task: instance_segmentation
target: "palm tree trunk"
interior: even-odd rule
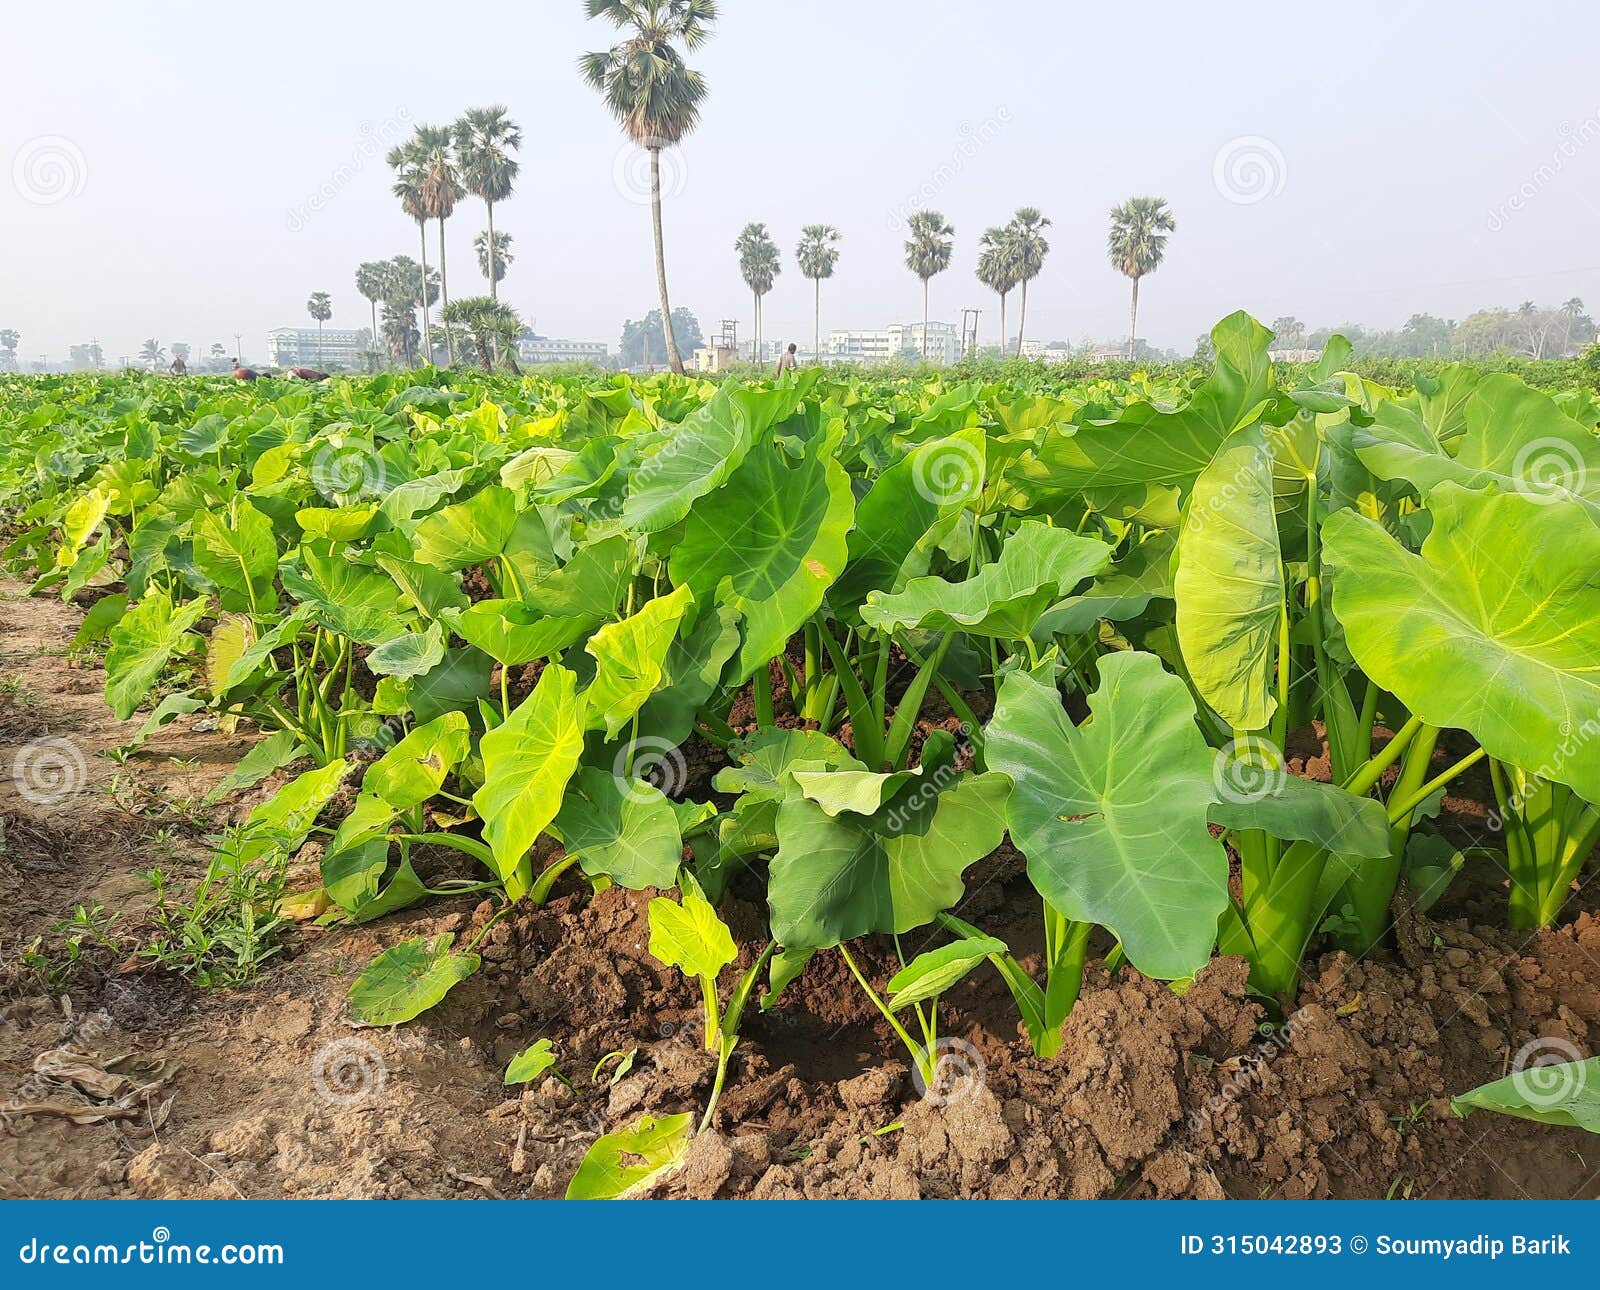
[[[323,329],[323,320],[318,318],[318,364],[319,368],[325,365],[322,335]]]
[[[1132,279],[1130,320],[1130,327],[1127,358],[1131,362],[1134,357],[1135,348],[1139,282],[1139,278],[1136,274]]]
[[[378,344],[378,328],[376,310],[376,300],[372,298],[369,302],[371,313],[372,330],[370,343],[375,352]]]
[[[1021,284],[1021,303],[1019,317],[1019,330],[1016,351],[1016,355],[1020,357],[1026,317],[1027,285],[1027,280],[1025,277]]]
[[[674,373],[681,374],[684,370],[673,330],[664,261],[664,244],[661,206],[659,145],[649,148],[651,165],[651,200],[653,236],[658,292],[669,366]]]
[[[1000,304],[1000,334],[999,355],[1003,360],[1006,344],[1006,292],[1000,292],[999,296]]]
[[[432,362],[431,329],[429,314],[427,272],[428,267],[427,256],[426,227],[425,220],[418,221],[421,258],[421,278],[420,301],[422,316],[421,338],[424,352],[430,366]]]
[[[439,262],[441,273],[441,294],[442,310],[447,312],[449,302],[445,247],[445,221],[442,216],[439,220]],[[447,361],[452,365],[456,362],[453,340],[453,330],[446,324]]]
[[[922,358],[926,362],[928,347],[929,295],[929,279],[924,278],[924,330],[922,334]]]
[[[493,221],[493,202],[486,200],[488,244],[488,259],[490,294],[491,299],[497,300],[497,280],[498,260]]]
[[[760,295],[752,289],[753,299],[753,320],[752,337],[753,351],[757,363],[762,362],[762,353],[760,341],[761,335],[761,304]]]
[[[814,329],[813,362],[820,365],[820,277],[814,280]]]

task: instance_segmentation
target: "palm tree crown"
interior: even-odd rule
[[[478,233],[473,242],[480,271],[491,284],[491,299],[497,298],[493,290],[494,285],[504,278],[509,267],[516,259],[511,249],[512,235],[506,232],[486,230]],[[493,262],[491,265],[490,240],[492,236],[493,246]]]
[[[980,237],[980,251],[976,273],[979,281],[998,294],[1000,302],[1000,349],[1003,357],[1006,341],[1006,298],[1010,291],[1016,288],[1021,279],[1020,257],[1015,225],[989,227]]]
[[[905,243],[906,265],[922,281],[924,288],[924,328],[922,336],[922,354],[926,358],[929,311],[928,286],[931,277],[948,268],[952,256],[954,229],[938,211],[918,210],[910,215],[907,226],[910,235]]]
[[[1158,268],[1163,259],[1168,235],[1175,230],[1175,219],[1163,198],[1146,196],[1130,198],[1110,212],[1111,225],[1108,238],[1108,256],[1113,266],[1132,281],[1128,357],[1132,359],[1136,340],[1139,279]]]
[[[1037,208],[1028,206],[1018,209],[1010,224],[1016,247],[1017,265],[1022,294],[1017,350],[1020,357],[1026,318],[1028,283],[1041,272],[1044,258],[1049,252],[1049,244],[1043,235],[1043,230],[1052,224]]]
[[[820,362],[820,281],[831,277],[839,257],[838,243],[841,235],[836,227],[826,224],[803,225],[801,238],[796,247],[796,257],[802,275],[814,282],[814,326],[813,359]]]

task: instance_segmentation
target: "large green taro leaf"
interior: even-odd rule
[[[1072,920],[1104,924],[1121,939],[1131,964],[1153,978],[1179,979],[1196,973],[1209,959],[1218,920],[1228,902],[1226,853],[1206,827],[1213,795],[1213,756],[1195,724],[1195,709],[1187,687],[1148,653],[1117,653],[1099,659],[1100,685],[1089,697],[1090,720],[1073,727],[1055,689],[1017,671],[1005,679],[986,736],[986,763],[1014,781],[1009,811],[1012,838],[1027,858],[1029,876],[1045,900]]]
[[[379,645],[390,639],[413,618],[394,582],[386,575],[347,559],[340,549],[326,543],[308,541],[279,561],[279,576],[285,591],[306,607],[312,619],[326,629],[365,644]]]
[[[599,624],[599,619],[588,616],[556,616],[517,600],[492,599],[475,602],[463,610],[446,610],[445,620],[457,635],[501,663],[514,666],[527,663],[567,648]]]
[[[1408,552],[1375,523],[1347,510],[1330,515],[1324,525],[1324,563],[1332,572],[1331,603],[1355,660],[1367,675],[1430,725],[1467,729],[1491,756],[1565,783],[1590,800],[1600,800],[1600,760],[1591,747],[1569,748],[1600,722],[1600,520],[1582,503],[1514,494],[1476,493],[1446,482],[1427,494],[1434,525],[1418,556]]]
[[[1197,480],[1188,501],[1179,538],[1175,585],[1177,638],[1192,680],[1201,697],[1234,729],[1253,731],[1266,727],[1277,705],[1272,693],[1280,618],[1284,610],[1284,584],[1273,498],[1273,463],[1260,425],[1250,425],[1232,435]]]
[[[1149,403],[1132,403],[1115,422],[1084,422],[1072,432],[1049,431],[1040,445],[1035,460],[1018,471],[1027,482],[1070,492],[1151,484],[1187,486],[1206,468],[1228,435],[1253,419],[1272,392],[1271,364],[1266,354],[1272,333],[1244,312],[1237,312],[1220,321],[1211,333],[1216,355],[1214,368],[1186,406],[1171,411]]]
[[[998,847],[1005,831],[1005,803],[1010,787],[1004,776],[990,773],[955,775],[944,767],[923,777],[925,783],[906,788],[870,817],[842,811],[836,816],[795,789],[780,805],[777,816],[778,851],[771,863],[769,897],[773,936],[787,950],[824,948],[871,932],[904,933],[923,925],[961,899],[965,867]],[[808,792],[828,796],[827,773],[810,774]]]
[[[1173,597],[1172,559],[1176,538],[1171,530],[1156,530],[1128,550],[1112,567],[1079,595],[1071,596],[1048,609],[1035,626],[1033,639],[1047,645],[1054,634],[1073,635],[1091,630],[1100,618],[1119,623],[1143,614],[1153,599]]]
[[[173,654],[184,642],[186,634],[207,611],[208,602],[202,599],[174,608],[163,594],[154,594],[133,606],[110,631],[105,664],[106,676],[105,697],[119,720],[127,720],[145,698]]]
[[[597,661],[596,675],[587,692],[591,726],[604,726],[608,738],[614,738],[662,682],[666,656],[692,598],[689,589],[681,585],[666,595],[651,600],[630,617],[601,627],[585,644],[585,651]]]
[[[583,713],[575,692],[576,675],[564,668],[553,664],[545,668],[532,694],[500,726],[484,735],[480,743],[486,780],[472,800],[484,822],[484,834],[510,898],[516,900],[528,889],[530,875],[525,861],[530,847],[558,813],[566,787],[575,770],[583,747]]]
[[[236,498],[230,509],[221,513],[207,512],[196,520],[193,547],[195,564],[214,585],[224,610],[262,612],[277,607],[272,584],[278,556],[271,521],[247,501]]]
[[[642,779],[627,780],[597,767],[581,767],[568,785],[553,827],[569,855],[576,855],[584,872],[591,877],[607,876],[625,888],[670,887],[676,882],[683,840],[675,812],[661,791]]]
[[[1424,493],[1446,480],[1471,489],[1525,492],[1537,499],[1579,497],[1600,514],[1600,437],[1565,414],[1550,397],[1505,374],[1482,376],[1460,404],[1451,421],[1462,429],[1453,442],[1439,438],[1423,418],[1397,402],[1380,405],[1374,425],[1353,429],[1353,443],[1363,464],[1381,479],[1403,479]]]
[[[516,527],[518,516],[513,491],[502,487],[490,485],[463,502],[447,506],[419,521],[413,537],[416,560],[450,571],[492,560],[505,550]]]
[[[446,777],[466,756],[470,749],[471,736],[468,719],[462,712],[450,712],[412,730],[367,770],[362,783],[363,792],[375,794],[395,810],[406,810],[422,804],[439,791]]]
[[[864,622],[887,632],[916,628],[1011,639],[1025,639],[1046,609],[1082,581],[1105,570],[1113,551],[1107,543],[1027,519],[1004,541],[999,558],[965,581],[952,584],[939,577],[913,578],[899,594],[872,593],[861,612]]]
[[[838,435],[818,436],[800,462],[791,466],[782,448],[766,443],[753,450],[721,489],[695,507],[669,562],[673,583],[691,588],[700,614],[715,602],[734,605],[745,619],[745,639],[737,663],[740,676],[748,676],[782,651],[788,639],[820,605],[824,594],[845,564],[854,504],[848,475],[832,456]]]
[[[1480,1108],[1541,1123],[1580,1128],[1600,1134],[1600,1057],[1545,1064],[1531,1064],[1507,1076],[1452,1098],[1451,1107],[1462,1118]],[[1552,1048],[1561,1045],[1559,1040],[1548,1041]]]

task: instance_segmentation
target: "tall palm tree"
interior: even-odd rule
[[[1014,224],[1001,227],[991,227],[985,230],[980,239],[980,253],[976,272],[979,281],[998,294],[1000,305],[1000,354],[1004,356],[1007,338],[1006,315],[1006,300],[1009,292],[1018,285],[1020,273],[1016,231]]]
[[[1011,223],[1017,252],[1021,297],[1017,354],[1021,355],[1026,316],[1028,282],[1041,272],[1043,260],[1050,248],[1042,232],[1052,224],[1037,208],[1029,206],[1018,209]]]
[[[1130,198],[1110,212],[1111,225],[1108,240],[1108,254],[1112,265],[1132,281],[1129,336],[1127,357],[1132,360],[1136,341],[1139,282],[1142,277],[1154,271],[1163,261],[1167,236],[1175,230],[1175,220],[1163,198],[1146,196]]]
[[[929,282],[932,276],[948,268],[952,256],[954,228],[946,222],[942,214],[936,211],[918,210],[910,215],[907,226],[910,236],[905,244],[907,267],[921,279],[924,289],[924,329],[922,335],[922,356],[926,360],[929,311]]]
[[[491,284],[491,299],[497,299],[494,289],[497,283],[504,278],[509,267],[516,259],[511,249],[512,235],[506,232],[493,230],[477,233],[473,243],[480,271]],[[491,264],[490,241],[491,237],[493,241],[493,255]]]
[[[738,255],[741,275],[745,283],[752,291],[754,299],[754,353],[758,362],[762,360],[762,303],[764,295],[770,291],[781,269],[781,259],[777,248],[769,236],[765,224],[753,222],[743,227],[734,245],[734,249]]]
[[[383,314],[383,338],[391,354],[409,367],[414,365],[416,347],[420,339],[412,305],[404,299],[386,299]]]
[[[428,216],[438,221],[439,268],[442,300],[446,308],[449,303],[445,240],[445,224],[466,192],[460,181],[455,152],[455,133],[452,127],[419,126],[413,141],[423,170],[422,197]],[[452,363],[456,360],[451,332],[446,330],[447,358]]]
[[[139,358],[141,363],[153,370],[166,359],[166,349],[154,338],[146,339],[141,348]]]
[[[696,126],[708,86],[700,73],[686,66],[674,42],[680,42],[687,53],[703,46],[717,15],[716,0],[584,0],[588,17],[605,19],[628,37],[606,50],[584,54],[578,64],[585,81],[600,94],[632,143],[647,150],[650,158],[652,223],[660,313],[664,320],[672,319],[665,269],[660,188],[660,150],[679,143]],[[674,373],[684,371],[670,321],[663,324],[669,363]]]
[[[397,176],[392,189],[395,196],[400,199],[403,211],[418,224],[421,270],[422,277],[426,280],[428,273],[426,227],[428,215],[423,193],[425,174],[421,158],[413,142],[394,146],[387,156],[387,163]],[[432,362],[431,328],[427,301],[422,303],[421,342],[423,350]]]
[[[494,204],[510,198],[520,165],[510,154],[522,144],[521,128],[511,120],[506,106],[496,105],[492,107],[469,109],[454,126],[460,176],[467,192],[483,200],[486,206],[487,244],[499,247],[494,227]],[[489,279],[491,299],[497,299],[497,283],[501,275],[485,273]]]
[[[796,247],[796,256],[802,275],[814,282],[814,331],[813,360],[820,362],[820,281],[832,276],[839,254],[837,245],[841,236],[836,227],[825,224],[811,224],[803,227],[801,238]]]
[[[307,302],[307,312],[318,324],[318,344],[317,353],[319,367],[323,362],[322,329],[324,323],[332,317],[331,300],[329,292],[313,292]]]
[[[372,341],[375,346],[380,338],[377,315],[377,305],[379,300],[387,298],[393,273],[393,265],[388,261],[362,262],[356,270],[355,285],[358,293],[368,300],[371,313],[371,330]]]

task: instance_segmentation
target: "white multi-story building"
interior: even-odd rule
[[[838,331],[829,332],[826,355],[833,360],[869,363],[889,361],[905,353],[921,357],[925,352],[928,361],[943,364],[953,363],[961,356],[960,330],[952,323],[930,320],[927,325],[926,346],[924,346],[924,324],[920,322],[891,324],[883,329]]]
[[[362,366],[361,353],[372,348],[372,337],[369,329],[314,328],[280,327],[267,332],[268,363],[275,366],[309,366],[356,369]]]
[[[603,342],[557,339],[523,333],[518,340],[518,355],[520,362],[529,365],[588,362],[604,364],[608,357],[608,346]]]

